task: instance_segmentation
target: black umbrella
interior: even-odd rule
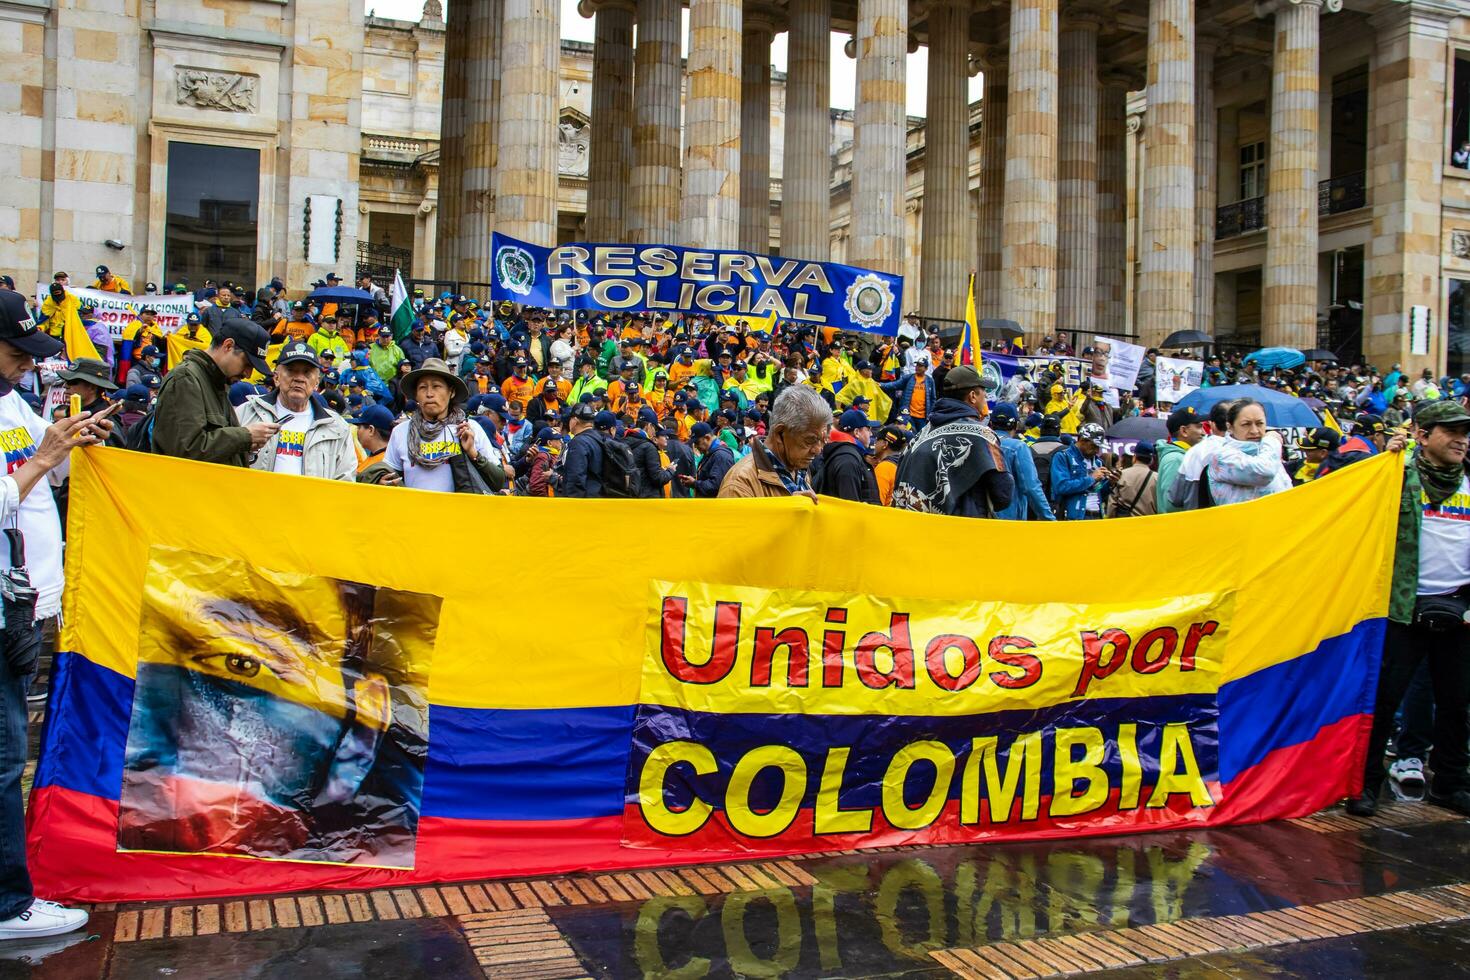
[[[1123,419],[1112,425],[1106,432],[1106,437],[1111,440],[1120,441],[1151,441],[1168,438],[1168,429],[1167,420],[1162,418],[1141,416],[1131,416]]]
[[[1023,335],[1024,331],[1016,321],[997,318],[987,318],[979,321],[978,325],[982,339],[996,339],[1008,342],[1014,338]]]
[[[1182,330],[1170,334],[1159,346],[1163,348],[1178,348],[1213,344],[1214,340],[1211,336],[1203,332],[1195,330]]]
[[[1331,362],[1336,363],[1338,360],[1337,356],[1331,351],[1323,349],[1313,349],[1302,352],[1308,362],[1316,361]]]

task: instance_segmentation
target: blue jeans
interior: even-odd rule
[[[1435,713],[1434,694],[1427,663],[1421,662],[1414,674],[1399,710],[1400,731],[1396,745],[1396,754],[1398,759],[1418,758],[1422,761],[1427,758],[1432,742]]]
[[[21,781],[27,754],[27,692],[30,676],[17,676],[0,650],[0,919],[9,919],[28,908],[33,900],[32,884],[26,862],[24,808]],[[39,639],[41,627],[38,623],[35,628]]]

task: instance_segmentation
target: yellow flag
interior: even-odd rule
[[[98,360],[103,359],[82,322],[74,306],[67,306],[61,313],[65,318],[62,338],[68,358],[73,361],[83,358]]]

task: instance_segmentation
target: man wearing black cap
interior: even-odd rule
[[[1401,435],[1391,435],[1382,418],[1375,414],[1361,413],[1354,420],[1352,435],[1344,440],[1321,461],[1316,476],[1322,477],[1354,463],[1363,461],[1389,448],[1390,441],[1394,442],[1398,449],[1402,449],[1405,438]]]
[[[251,395],[237,411],[240,423],[248,427],[256,423],[278,424],[279,428],[254,457],[253,468],[278,473],[348,481],[355,479],[357,462],[349,428],[340,416],[330,410],[317,390],[321,375],[316,353],[308,343],[293,340],[282,349],[274,369],[275,390],[268,395]]]
[[[564,457],[561,485],[557,489],[557,495],[562,497],[597,498],[603,495],[602,477],[604,444],[602,433],[611,433],[617,420],[609,411],[597,411],[589,404],[579,404],[573,411],[568,423],[572,438],[567,447]]]
[[[911,444],[900,463],[894,493],[894,507],[953,516],[989,517],[1011,504],[1015,482],[1005,468],[997,437],[980,421],[988,411],[981,377],[972,365],[961,365],[948,372],[944,394],[933,407],[929,428]]]
[[[374,404],[366,407],[349,421],[356,426],[358,442],[366,454],[356,467],[356,482],[383,485],[399,485],[402,479],[386,464],[384,457],[395,423],[394,414],[383,406]]]
[[[813,488],[817,493],[851,501],[878,505],[880,501],[874,474],[866,459],[872,440],[872,424],[863,411],[855,408],[844,412],[828,436],[828,442],[813,465]]]
[[[270,337],[260,325],[239,316],[222,320],[207,349],[190,349],[169,373],[157,396],[152,435],[152,449],[159,454],[244,467],[249,465],[249,453],[260,449],[280,429],[277,423],[260,421],[242,427],[228,397],[229,385],[249,374],[252,368],[262,374],[270,373],[265,359]]]
[[[716,437],[714,429],[706,422],[700,421],[691,426],[690,442],[695,452],[699,454],[699,461],[693,477],[681,476],[679,481],[692,490],[697,498],[714,498],[718,496],[720,486],[726,474],[733,466],[735,461],[733,453],[727,445]]]
[[[95,270],[96,278],[89,288],[130,295],[132,291],[130,284],[125,279],[112,273],[106,265],[98,265]]]
[[[1157,514],[1157,475],[1152,469],[1155,453],[1152,445],[1145,441],[1139,441],[1134,448],[1131,465],[1123,469],[1117,484],[1110,496],[1109,517],[1145,516]]]
[[[60,614],[63,580],[61,523],[46,477],[65,473],[71,447],[95,445],[107,435],[108,422],[94,428],[84,415],[63,419],[49,428],[14,388],[40,360],[61,354],[62,343],[37,330],[23,296],[12,290],[0,290],[0,434],[5,450],[6,472],[0,475],[0,524],[19,529],[24,538],[26,569],[37,596],[31,629],[12,623],[0,645],[0,940],[49,937],[72,931],[87,923],[87,913],[35,899],[26,865],[21,783],[27,748],[27,680],[35,671],[42,643],[41,623]]]
[[[1302,460],[1287,464],[1294,485],[1301,485],[1318,477],[1320,464],[1340,445],[1340,435],[1335,431],[1326,427],[1319,427],[1313,429],[1297,441],[1295,446],[1302,454]]]
[[[1170,493],[1177,478],[1187,452],[1204,438],[1204,418],[1191,407],[1174,410],[1167,418],[1169,441],[1160,440],[1156,445],[1157,467],[1157,477],[1155,489],[1155,513],[1170,513],[1179,510],[1170,500]]]
[[[675,476],[675,466],[664,466],[656,443],[660,426],[656,413],[650,408],[645,407],[638,412],[635,425],[627,428],[622,440],[632,454],[634,466],[638,475],[638,497],[648,499],[658,499],[665,496],[664,488]]]

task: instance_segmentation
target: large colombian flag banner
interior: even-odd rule
[[[213,896],[308,888],[349,888],[691,862],[739,855],[882,845],[1058,837],[1193,827],[1301,816],[1350,794],[1359,782],[1386,611],[1401,462],[1385,456],[1264,501],[1188,514],[1091,523],[1025,524],[925,516],[835,501],[599,501],[464,497],[291,478],[97,448],[73,456],[65,632],[29,811],[31,868],[41,894],[84,900]]]

